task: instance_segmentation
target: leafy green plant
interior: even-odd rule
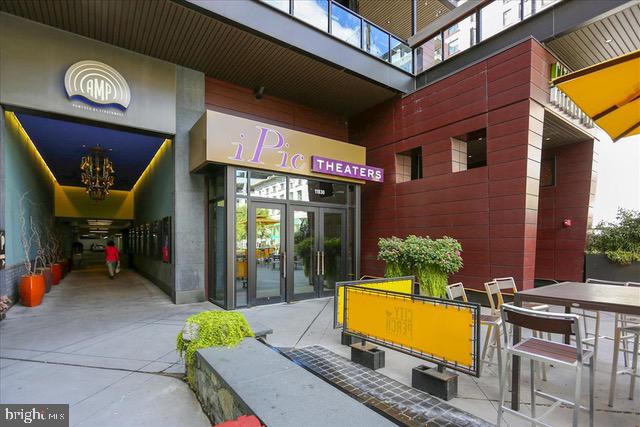
[[[419,282],[421,294],[438,297],[445,297],[448,275],[455,273],[461,269],[463,265],[461,244],[456,240],[447,236],[435,240],[428,237],[422,237],[411,235],[403,240],[397,237],[381,238],[378,243],[379,247],[378,259],[386,262],[385,276],[392,277],[415,275]]]
[[[613,262],[625,265],[635,262],[640,262],[640,211],[623,209],[618,210],[615,222],[601,222],[597,225],[589,236],[587,248],[587,253],[603,253]]]
[[[197,338],[193,340],[188,341],[184,339],[184,329],[179,333],[176,339],[176,349],[182,359],[184,357],[186,364],[189,382],[193,384],[193,364],[195,360],[195,352],[200,349],[215,346],[233,347],[237,345],[246,337],[253,337],[254,335],[246,319],[242,313],[225,311],[207,311],[190,316],[186,321],[186,324],[197,325]]]

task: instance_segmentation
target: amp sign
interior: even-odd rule
[[[64,82],[66,91],[69,98],[80,98],[90,104],[96,104],[100,106],[115,106],[125,110],[129,106],[131,98],[131,94],[129,86],[123,76],[113,68],[106,64],[97,61],[89,60],[85,60],[76,63],[69,67],[65,75]]]

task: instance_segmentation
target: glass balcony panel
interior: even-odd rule
[[[356,47],[361,47],[362,21],[360,17],[335,3],[332,4],[331,29],[332,35]]]
[[[294,0],[293,11],[294,16],[309,24],[326,32],[328,32],[328,0]]]
[[[447,59],[455,55],[468,49],[476,44],[476,25],[475,18],[473,15],[466,18],[452,26],[444,32],[445,37],[444,42],[444,59]]]
[[[520,20],[520,0],[496,0],[481,9],[480,13],[481,27],[481,35],[480,39],[484,40],[519,22]]]
[[[289,13],[290,11],[290,0],[260,0],[263,2],[273,7],[283,11],[284,12]]]
[[[535,13],[537,13],[547,8],[560,1],[562,0],[534,0],[535,6]]]
[[[439,34],[418,47],[416,55],[416,74],[426,70],[439,63],[442,62],[442,39],[440,34]]]
[[[535,0],[524,0],[524,10],[523,17],[526,18],[530,17],[532,14],[532,9],[533,1]]]
[[[389,60],[389,37],[388,33],[365,21],[363,24],[363,30],[364,34],[363,41],[363,49],[374,56],[387,61]]]
[[[412,51],[410,47],[401,41],[391,36],[391,63],[395,66],[404,70],[408,72],[412,72]]]

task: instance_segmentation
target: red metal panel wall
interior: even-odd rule
[[[347,141],[347,125],[344,118],[334,114],[313,109],[281,98],[265,95],[259,100],[255,98],[253,90],[206,76],[205,83],[205,102],[206,108],[277,125],[342,141]]]
[[[540,188],[536,260],[536,277],[554,278],[560,280],[582,281],[583,277],[584,261],[584,253],[589,216],[590,194],[592,187],[593,142],[584,142],[560,147],[544,151],[543,157],[556,157],[556,181],[554,186]],[[571,219],[572,227],[563,227],[563,219]]]
[[[381,275],[384,265],[376,259],[378,238],[394,235],[401,236],[416,234],[437,237],[447,235],[459,239],[463,246],[465,268],[450,280],[463,281],[465,286],[483,289],[482,283],[494,277],[514,276],[519,287],[532,287],[535,270],[538,195],[544,109],[541,104],[549,99],[546,76],[549,64],[546,51],[535,40],[528,40],[403,98],[376,107],[352,119],[349,128],[350,141],[368,147],[367,162],[385,169],[386,180],[385,184],[367,184],[364,188],[362,226],[362,273]],[[451,137],[481,128],[487,128],[487,166],[452,174]],[[395,154],[419,146],[423,147],[423,179],[396,184],[395,167]]]

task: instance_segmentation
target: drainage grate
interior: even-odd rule
[[[405,385],[382,374],[352,362],[344,357],[340,356],[321,346],[311,346],[297,349],[280,349],[283,353],[296,362],[305,367],[354,397],[368,406],[376,408],[403,424],[410,426],[492,426],[488,422],[456,408],[435,397]]]

